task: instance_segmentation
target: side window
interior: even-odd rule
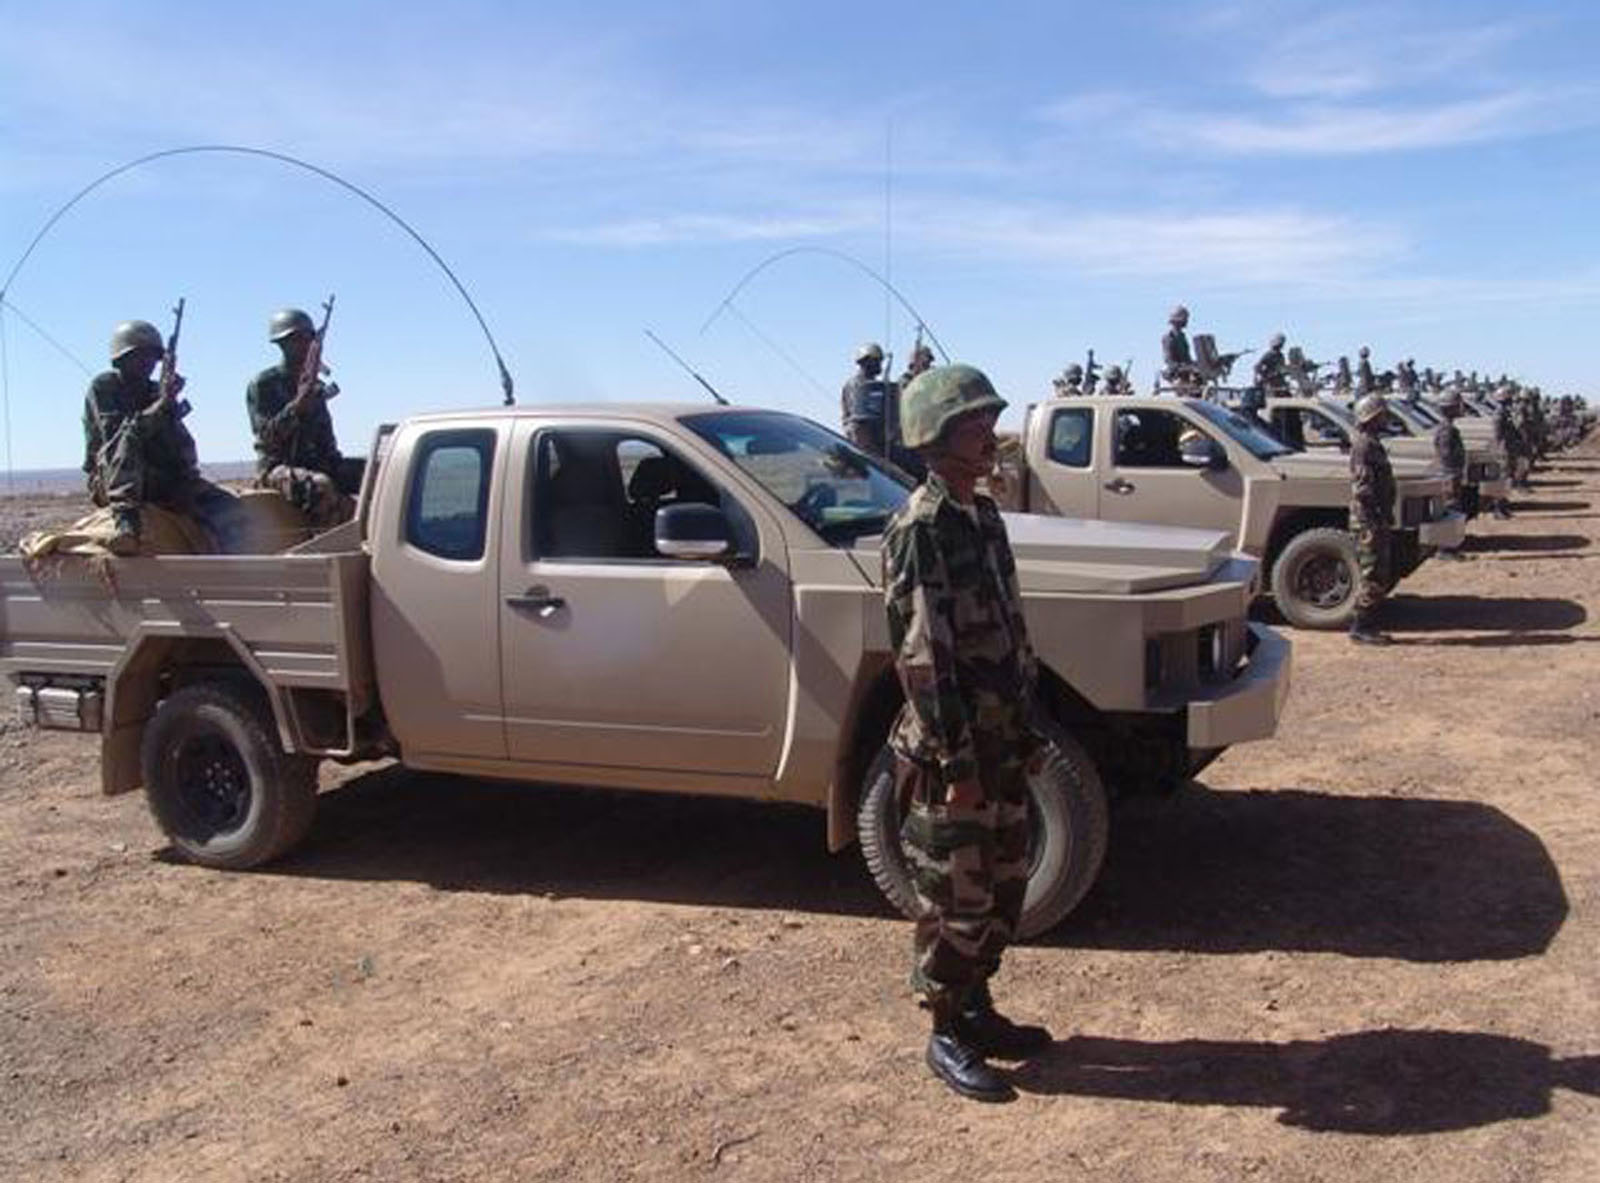
[[[695,469],[650,439],[611,431],[574,429],[543,431],[537,441],[533,487],[533,553],[542,558],[587,561],[659,559],[653,540],[656,511],[665,506],[695,502],[726,507],[721,493]]]
[[[1118,466],[1135,467],[1186,468],[1181,457],[1181,443],[1188,433],[1205,436],[1203,432],[1185,417],[1168,411],[1146,408],[1135,410],[1120,410],[1115,413],[1115,462]]]
[[[445,559],[470,561],[484,557],[488,496],[495,441],[495,432],[480,429],[439,432],[424,437],[413,461],[405,527],[406,542],[426,552]]]
[[[1075,468],[1087,468],[1090,464],[1092,440],[1093,409],[1086,406],[1056,409],[1051,425],[1048,452],[1049,458],[1056,463]]]

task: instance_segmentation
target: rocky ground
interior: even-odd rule
[[[1600,450],[1591,448],[1542,472],[1512,522],[1474,522],[1469,563],[1429,563],[1390,604],[1393,649],[1354,648],[1340,635],[1297,635],[1295,687],[1279,739],[1233,750],[1178,798],[1118,813],[1106,875],[1080,911],[1046,939],[1014,952],[996,990],[1008,1009],[1050,1023],[1058,1044],[1017,1074],[1018,1102],[989,1108],[958,1100],[920,1065],[924,1026],[904,987],[908,926],[885,911],[853,852],[827,856],[820,816],[788,809],[499,785],[371,768],[329,773],[313,839],[291,859],[256,874],[219,874],[172,862],[139,799],[99,796],[93,739],[5,728],[0,747],[0,1178],[24,1180],[389,1180],[788,1179],[1405,1180],[1422,1183],[1600,1179],[1600,808],[1597,785]],[[74,514],[75,506],[44,497],[0,509],[0,541]]]

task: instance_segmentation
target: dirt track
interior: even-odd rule
[[[996,989],[1008,1010],[1049,1021],[1061,1042],[1016,1077],[1024,1096],[1003,1108],[963,1103],[930,1079],[919,1061],[925,1028],[904,987],[908,926],[885,912],[853,852],[829,858],[818,815],[722,803],[521,788],[372,769],[330,775],[312,842],[291,860],[257,875],[213,873],[170,862],[140,800],[97,795],[94,741],[64,734],[0,732],[0,955],[0,1179],[333,1180],[1092,1178],[1130,1181],[1396,1179],[1422,1183],[1600,1179],[1600,826],[1596,610],[1600,597],[1600,448],[1542,472],[1513,522],[1474,522],[1471,563],[1428,563],[1389,607],[1392,650],[1357,649],[1337,635],[1297,635],[1296,686],[1280,739],[1231,751],[1179,798],[1118,813],[1107,874],[1081,910],[1045,942],[1014,951]]]

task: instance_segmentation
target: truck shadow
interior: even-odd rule
[[[1387,632],[1412,633],[1473,631],[1488,633],[1553,633],[1576,628],[1588,619],[1584,605],[1572,600],[1549,597],[1513,597],[1462,595],[1421,596],[1401,593],[1385,602],[1379,612],[1378,621]]]
[[[1592,503],[1588,501],[1552,501],[1530,500],[1515,500],[1511,502],[1512,513],[1574,513],[1589,509]]]
[[[1591,545],[1590,539],[1583,535],[1567,534],[1544,534],[1536,535],[1514,534],[1499,534],[1495,535],[1470,535],[1461,549],[1468,553],[1493,552],[1526,552],[1571,551],[1581,550]]]
[[[1194,1040],[1155,1042],[1085,1036],[1064,1039],[1013,1075],[1019,1090],[1040,1094],[1101,1097],[1192,1105],[1251,1106],[1278,1109],[1278,1123],[1311,1131],[1384,1136],[1415,1135],[1467,1129],[1548,1114],[1557,1087],[1600,1096],[1600,1055],[1554,1058],[1546,1045],[1503,1035],[1461,1031],[1379,1029],[1286,1043]]]
[[[1338,796],[1303,790],[1216,792],[1193,786],[1166,800],[1135,802],[1120,812],[1103,876],[1083,905],[1044,941],[1053,944],[1112,949],[1221,953],[1284,950],[1434,962],[1514,959],[1543,951],[1563,924],[1569,907],[1558,870],[1538,837],[1496,808],[1464,801]]]
[[[1543,950],[1563,922],[1568,905],[1555,867],[1537,837],[1494,808],[1468,802],[1346,797],[1306,791],[1213,793],[1195,788],[1159,802],[1140,802],[1118,812],[1103,880],[1075,914],[1041,942],[1047,945],[1212,951],[1309,950],[1430,962],[1518,957]],[[726,800],[580,790],[459,779],[387,768],[365,774],[321,795],[318,820],[305,848],[259,873],[370,881],[427,882],[438,890],[530,894],[893,917],[854,849],[827,855],[822,814],[813,810]]]

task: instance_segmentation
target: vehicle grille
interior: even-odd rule
[[[1415,527],[1438,518],[1440,514],[1440,499],[1436,497],[1408,497],[1403,500],[1401,526],[1406,527]]]

